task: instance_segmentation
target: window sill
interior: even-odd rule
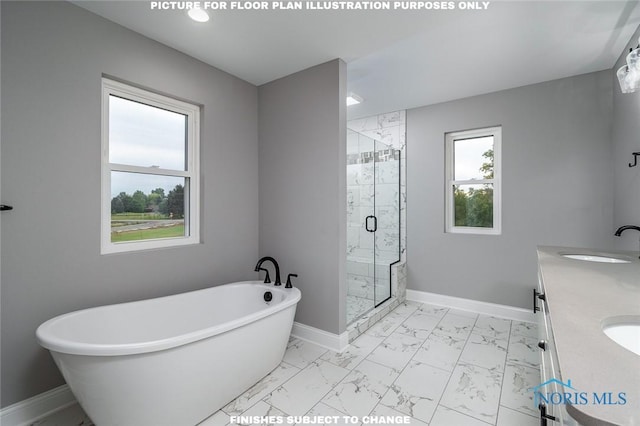
[[[494,228],[487,228],[467,227],[461,228],[463,227],[456,227],[450,228],[445,230],[445,233],[454,234],[489,235],[501,235],[501,230]]]
[[[109,242],[102,245],[101,250],[101,254],[105,254],[126,253],[142,251],[152,250],[190,245],[195,245],[200,243],[200,239],[195,237],[187,237],[183,238],[172,238],[142,241],[137,241],[114,243]]]

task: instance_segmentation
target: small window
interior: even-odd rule
[[[102,79],[102,253],[109,253],[149,249],[199,243],[199,107],[178,100],[107,79]]]
[[[446,233],[501,234],[501,214],[500,205],[501,183],[501,126],[482,129],[447,133],[445,138],[446,152]]]

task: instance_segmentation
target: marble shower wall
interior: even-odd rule
[[[400,151],[400,231],[401,259],[404,263],[406,259],[406,110],[381,114],[374,116],[348,121],[347,126],[349,129],[384,143]],[[380,213],[379,222],[380,228],[380,222],[384,216],[383,212],[375,212]],[[349,188],[349,174],[347,179],[348,190]],[[349,146],[347,153],[349,155]],[[385,172],[379,168],[379,171]]]

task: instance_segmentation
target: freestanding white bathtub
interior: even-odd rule
[[[242,393],[279,365],[283,357],[291,330],[297,303],[302,296],[299,290],[263,284],[257,280],[236,283],[165,297],[88,309],[61,315],[42,324],[36,331],[39,344],[48,349],[79,403],[97,426],[194,426]],[[263,296],[267,290],[273,294],[272,302],[265,302]]]

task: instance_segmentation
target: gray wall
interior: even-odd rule
[[[340,333],[345,330],[345,309],[346,205],[346,108],[344,104],[346,85],[345,64],[338,59],[308,69],[259,87],[260,217],[260,254],[273,256],[279,261],[283,274],[294,272],[300,275],[295,282],[302,292],[302,299],[298,306],[296,321],[333,333]]]
[[[614,181],[615,189],[614,218],[612,231],[623,225],[635,225],[640,226],[640,165],[630,169],[628,165],[633,159],[632,152],[640,152],[640,91],[630,94],[622,94],[615,73],[624,64],[630,47],[637,48],[640,29],[633,36],[609,75],[613,80],[613,122],[612,145]],[[637,251],[640,235],[635,231],[625,231],[621,237],[616,239],[616,248]]]
[[[68,3],[50,2],[2,2],[2,200],[15,206],[15,211],[2,214],[2,407],[64,383],[48,353],[37,345],[34,333],[40,323],[59,314],[88,307],[171,294],[239,280],[254,279],[253,267],[258,257],[258,189],[257,88],[249,84]],[[101,74],[108,74],[203,105],[202,162],[203,244],[180,248],[100,256],[100,148]]]
[[[408,208],[407,227],[408,288],[418,290],[514,306],[529,307],[531,290],[536,282],[536,246],[543,244],[569,246],[610,248],[613,244],[613,172],[611,166],[611,71],[603,71],[410,110],[407,114],[407,139],[409,144],[407,171]],[[444,233],[444,133],[487,126],[502,125],[503,207],[502,236],[450,234]]]

